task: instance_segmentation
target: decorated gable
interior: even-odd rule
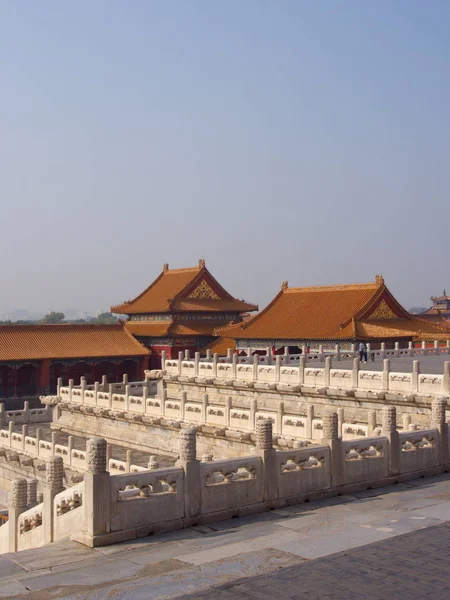
[[[376,319],[395,319],[402,318],[404,315],[399,315],[395,313],[393,309],[389,306],[385,299],[382,299],[369,315],[368,314],[365,318],[369,320]]]
[[[193,299],[220,299],[220,297],[211,287],[205,279],[202,280],[193,291],[189,294],[188,298]]]

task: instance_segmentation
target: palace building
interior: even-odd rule
[[[92,383],[106,375],[109,382],[121,381],[125,373],[132,380],[142,379],[145,370],[148,366],[149,351],[130,334],[123,324],[113,325],[0,325],[0,397],[6,398],[14,396],[34,395],[56,392],[57,378],[62,377],[65,382],[72,378],[78,383],[83,375],[88,383]]]
[[[393,342],[407,343],[414,340],[425,340],[448,339],[450,335],[450,328],[425,321],[405,310],[394,297],[385,284],[383,276],[377,275],[375,282],[362,284],[291,288],[284,282],[279,293],[265,309],[251,319],[216,330],[216,335],[222,336],[211,345],[211,350],[220,353],[228,346],[246,352],[271,347],[275,352],[287,346],[293,352],[310,343],[353,343],[361,341],[376,343],[385,342]]]
[[[164,349],[168,358],[176,357],[180,350],[199,351],[213,341],[214,329],[231,322],[241,322],[246,313],[257,310],[258,306],[235,298],[224,289],[206,268],[204,260],[200,260],[198,266],[190,268],[170,269],[166,263],[161,273],[141,294],[134,299],[119,305],[111,307],[111,312],[126,316],[125,329],[151,350],[151,368],[159,368],[161,359],[161,353]]]
[[[438,324],[442,324],[443,323],[448,326],[450,322],[450,296],[446,295],[446,291],[444,288],[442,296],[434,296],[430,298],[433,304],[430,309],[425,312],[420,314],[420,318],[427,320],[432,321]]]

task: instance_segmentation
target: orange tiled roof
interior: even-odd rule
[[[440,327],[431,322],[415,318],[409,320],[401,319],[393,319],[365,321],[360,321],[356,322],[356,337],[359,339],[373,339],[396,338],[398,339],[403,337],[412,338],[419,340],[426,339],[445,339],[450,338],[450,327],[446,333],[445,327]]]
[[[418,325],[413,317],[399,304],[386,287],[382,276],[377,276],[375,282],[364,284],[306,287],[289,289],[286,282],[276,297],[262,312],[245,322],[217,329],[216,335],[238,339],[253,339],[334,340],[353,339],[359,336],[378,337],[411,337],[415,331],[427,331],[427,324]]]
[[[236,349],[236,344],[235,340],[230,338],[220,337],[215,340],[206,346],[203,350],[209,349],[213,354],[217,353],[221,356],[225,356],[227,353],[227,351],[230,347],[234,352]]]
[[[84,358],[124,356],[143,356],[149,353],[121,324],[115,325],[63,325],[0,325],[0,361],[56,359],[61,358]]]
[[[136,336],[164,337],[169,334],[169,330],[172,323],[172,321],[162,322],[146,322],[126,321],[125,324],[126,329],[132,334]]]
[[[155,322],[157,323],[142,322],[126,321],[126,327],[131,334],[138,336],[160,337],[171,336],[180,336],[207,335],[212,336],[215,328],[217,327],[217,322],[202,322],[198,323],[192,322],[185,323],[176,321],[169,321],[165,323]]]
[[[257,306],[233,298],[214,278],[206,268],[204,261],[200,259],[198,267],[170,270],[165,264],[163,271],[152,284],[133,300],[111,307],[112,312],[118,314],[137,314],[192,311],[225,312],[240,312],[257,310]],[[199,289],[203,285],[205,289]]]
[[[244,323],[217,330],[218,334],[228,337],[229,335],[237,339],[294,339],[298,340],[319,339],[348,339],[354,337],[354,328],[352,318],[366,307],[380,288],[378,283],[296,288],[289,288],[285,284],[271,303],[257,315]]]

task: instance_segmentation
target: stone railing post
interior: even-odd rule
[[[256,424],[256,454],[262,459],[263,473],[263,496],[262,501],[269,502],[276,500],[278,496],[278,475],[276,467],[276,451],[273,447],[272,421],[269,419],[261,419]]]
[[[308,357],[307,352],[307,346],[305,345],[303,345],[301,349],[301,357],[299,358],[304,357],[305,359],[305,364],[307,364]]]
[[[108,384],[107,375],[103,375],[102,378],[101,387],[101,391],[105,393],[109,392],[108,391]]]
[[[439,342],[436,340],[434,340],[433,345],[435,355],[439,355]]]
[[[419,383],[420,365],[420,361],[418,360],[413,360],[413,368],[411,376],[411,392],[416,393],[419,391]]]
[[[366,345],[366,350],[368,359],[370,359],[370,355],[372,348],[371,349],[371,344],[369,341]]]
[[[284,401],[280,401],[278,404],[277,414],[277,418],[275,424],[275,433],[278,435],[282,435],[283,423],[283,419],[285,412],[284,408],[285,406]]]
[[[166,371],[166,369],[165,364],[167,355],[166,350],[162,350],[161,355],[161,368],[163,372],[164,375]]]
[[[447,399],[442,397],[433,399],[430,426],[432,428],[436,428],[439,432],[439,456],[440,460],[439,463],[441,466],[449,464],[449,449],[448,426],[446,422],[446,411]]]
[[[330,462],[331,474],[331,485],[334,487],[338,487],[344,483],[344,462],[341,439],[339,436],[339,429],[338,414],[335,412],[327,412],[322,415],[323,425],[323,443],[328,445],[330,448],[331,458]]]
[[[385,390],[389,390],[389,382],[390,364],[390,360],[388,359],[384,359],[383,361],[382,382],[382,389]]]
[[[218,363],[219,355],[218,353],[214,353],[213,356],[212,368],[212,372],[213,378],[217,378],[217,367]]]
[[[399,342],[395,342],[394,348],[395,352],[395,357],[398,358],[400,357],[400,347]]]
[[[18,549],[18,538],[19,530],[18,517],[27,510],[27,480],[22,478],[12,479],[10,490],[8,512],[8,520],[7,524],[8,528],[8,538],[9,552],[16,552]]]
[[[414,351],[413,342],[411,341],[409,342],[408,343],[408,354],[410,357],[414,356]]]
[[[334,354],[336,361],[340,361],[341,360],[340,351],[340,344],[336,343],[338,344],[335,344],[335,350]]]
[[[428,354],[427,349],[426,343],[427,342],[423,341],[421,346],[422,350],[422,355],[425,356]]]
[[[206,351],[206,361],[209,362],[210,362],[212,357],[211,351],[212,350],[208,349]]]
[[[179,351],[178,356],[178,366],[177,364],[178,375],[179,377],[182,373],[182,363],[184,359],[184,355],[183,351]]]
[[[155,470],[159,468],[159,466],[158,457],[155,455],[149,455],[148,465],[147,466],[149,470]]]
[[[24,401],[23,414],[23,422],[26,423],[30,423],[31,417],[30,409],[29,405],[29,401]]]
[[[22,450],[25,454],[26,447],[26,443],[25,439],[28,435],[28,426],[29,425],[26,424],[22,425]]]
[[[338,419],[338,437],[342,438],[343,430],[343,425],[345,418],[344,413],[344,409],[345,408],[341,407],[336,409],[338,410],[336,411]]]
[[[444,363],[444,367],[442,385],[442,390],[443,394],[448,395],[450,395],[450,361],[445,361]]]
[[[190,359],[190,350],[188,349],[186,349],[184,353],[184,359],[185,361],[189,361]]]
[[[232,379],[235,380],[237,379],[237,372],[238,356],[237,354],[233,354],[232,357]]]
[[[384,406],[382,413],[382,435],[388,438],[389,464],[389,475],[398,475],[400,470],[400,453],[401,451],[398,432],[396,426],[396,406]]]
[[[202,406],[202,421],[205,425],[207,421],[207,410],[209,403],[209,396],[206,392],[204,395],[203,393]]]
[[[68,436],[68,455],[67,462],[68,460],[68,465],[71,466],[72,462],[72,451],[74,448],[74,437],[75,436],[72,435]]]
[[[97,380],[94,384],[94,403],[97,407],[98,403],[98,394],[100,390],[100,384]]]
[[[353,359],[352,380],[352,387],[356,389],[358,388],[359,382],[359,374],[360,362],[359,358],[355,358]]]
[[[230,414],[232,407],[232,396],[227,396],[225,402],[225,426],[228,427],[230,426]]]
[[[108,386],[108,397],[109,395],[108,402],[109,408],[112,408],[113,403],[114,385],[110,383]]]
[[[253,357],[253,380],[254,382],[258,381],[259,363],[259,355],[257,354],[256,353]]]
[[[249,427],[250,431],[255,431],[256,429],[256,419],[257,405],[257,401],[255,398],[251,398],[250,401],[250,408],[249,423]]]
[[[200,352],[195,352],[194,359],[194,376],[198,378],[199,372],[200,353]]]
[[[307,407],[305,434],[305,438],[311,440],[312,438],[313,427],[314,411],[314,405],[308,403]]]
[[[411,423],[411,415],[407,413],[403,413],[402,418],[402,427],[404,432],[410,431],[409,430],[409,426]]]
[[[72,379],[70,379],[68,383],[69,391],[69,400],[72,401],[72,393],[74,385],[74,380]]]
[[[35,435],[36,439],[36,455],[39,456],[40,454],[40,443],[42,436],[42,428],[37,428],[36,431]]]
[[[279,383],[280,382],[281,368],[281,363],[282,357],[279,355],[276,356],[275,369],[275,383]]]
[[[272,363],[272,352],[271,347],[266,347],[266,363],[267,365],[271,365]]]
[[[385,342],[381,342],[380,349],[380,358],[383,360],[385,358],[386,354],[386,346]]]
[[[127,373],[125,373],[123,374],[123,378],[122,382],[124,386],[128,385],[129,381],[129,378]]]
[[[353,342],[350,347],[350,351],[353,358],[357,357],[356,346]]]
[[[180,395],[180,416],[181,420],[185,420],[186,416],[186,402],[188,401],[187,392],[183,390]]]
[[[81,531],[73,534],[71,539],[73,539],[91,547],[96,546],[96,537],[99,537],[110,532],[110,512],[111,508],[110,499],[110,475],[107,469],[107,443],[105,439],[97,437],[88,439],[86,446],[86,466],[87,470],[84,476],[85,492],[84,507],[84,523],[80,524]]]
[[[127,450],[126,453],[126,473],[130,473],[132,461],[132,450]]]
[[[37,487],[38,483],[36,479],[32,479],[34,480],[28,480],[27,483],[27,506],[28,508],[32,508],[38,504],[37,499]]]
[[[126,386],[125,384],[125,410],[128,411],[129,409],[129,397],[131,393],[131,387],[128,383]]]
[[[376,420],[376,410],[369,410],[367,420],[368,418],[368,437],[373,436],[374,430],[375,429],[377,425]]]
[[[197,458],[196,439],[196,430],[193,428],[183,428],[180,432],[180,457],[177,464],[183,468],[185,476],[184,486],[185,496],[184,494],[185,512],[186,519],[190,519],[201,513],[201,492],[200,469],[200,462]]]
[[[44,489],[43,526],[44,544],[46,544],[54,541],[54,499],[57,494],[64,490],[63,479],[64,481],[64,471],[63,458],[60,456],[52,456],[46,460],[46,486]]]
[[[0,428],[4,427],[3,426],[6,422],[5,406],[4,403],[0,403]]]
[[[318,358],[319,362],[323,362],[324,360],[324,347],[321,343],[319,346]]]
[[[233,358],[233,349],[229,348],[227,350],[227,362],[230,363],[232,362]]]
[[[61,395],[61,391],[60,393],[61,388],[63,385],[63,380],[60,376],[57,380],[57,396],[60,397]]]
[[[450,340],[446,340],[446,354],[450,354]]]
[[[85,402],[84,394],[86,389],[86,379],[83,375],[80,379],[80,387],[81,393],[80,400],[81,398],[81,403],[84,404]]]
[[[163,417],[165,417],[166,410],[167,392],[167,388],[165,388],[162,390],[162,394],[160,396],[160,415]]]
[[[324,385],[328,387],[330,386],[330,373],[332,366],[332,359],[329,355],[325,358],[324,379]]]
[[[298,371],[298,382],[300,386],[304,384],[304,375],[307,358],[306,355],[301,354],[303,355],[300,356]]]

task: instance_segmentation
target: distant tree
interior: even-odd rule
[[[108,312],[103,312],[105,313],[100,313],[97,317],[90,320],[90,323],[101,324],[115,324],[118,322],[117,318],[112,315],[112,314]]]
[[[42,324],[59,324],[64,322],[65,318],[65,317],[64,313],[51,311],[51,312],[46,314],[41,321]]]

